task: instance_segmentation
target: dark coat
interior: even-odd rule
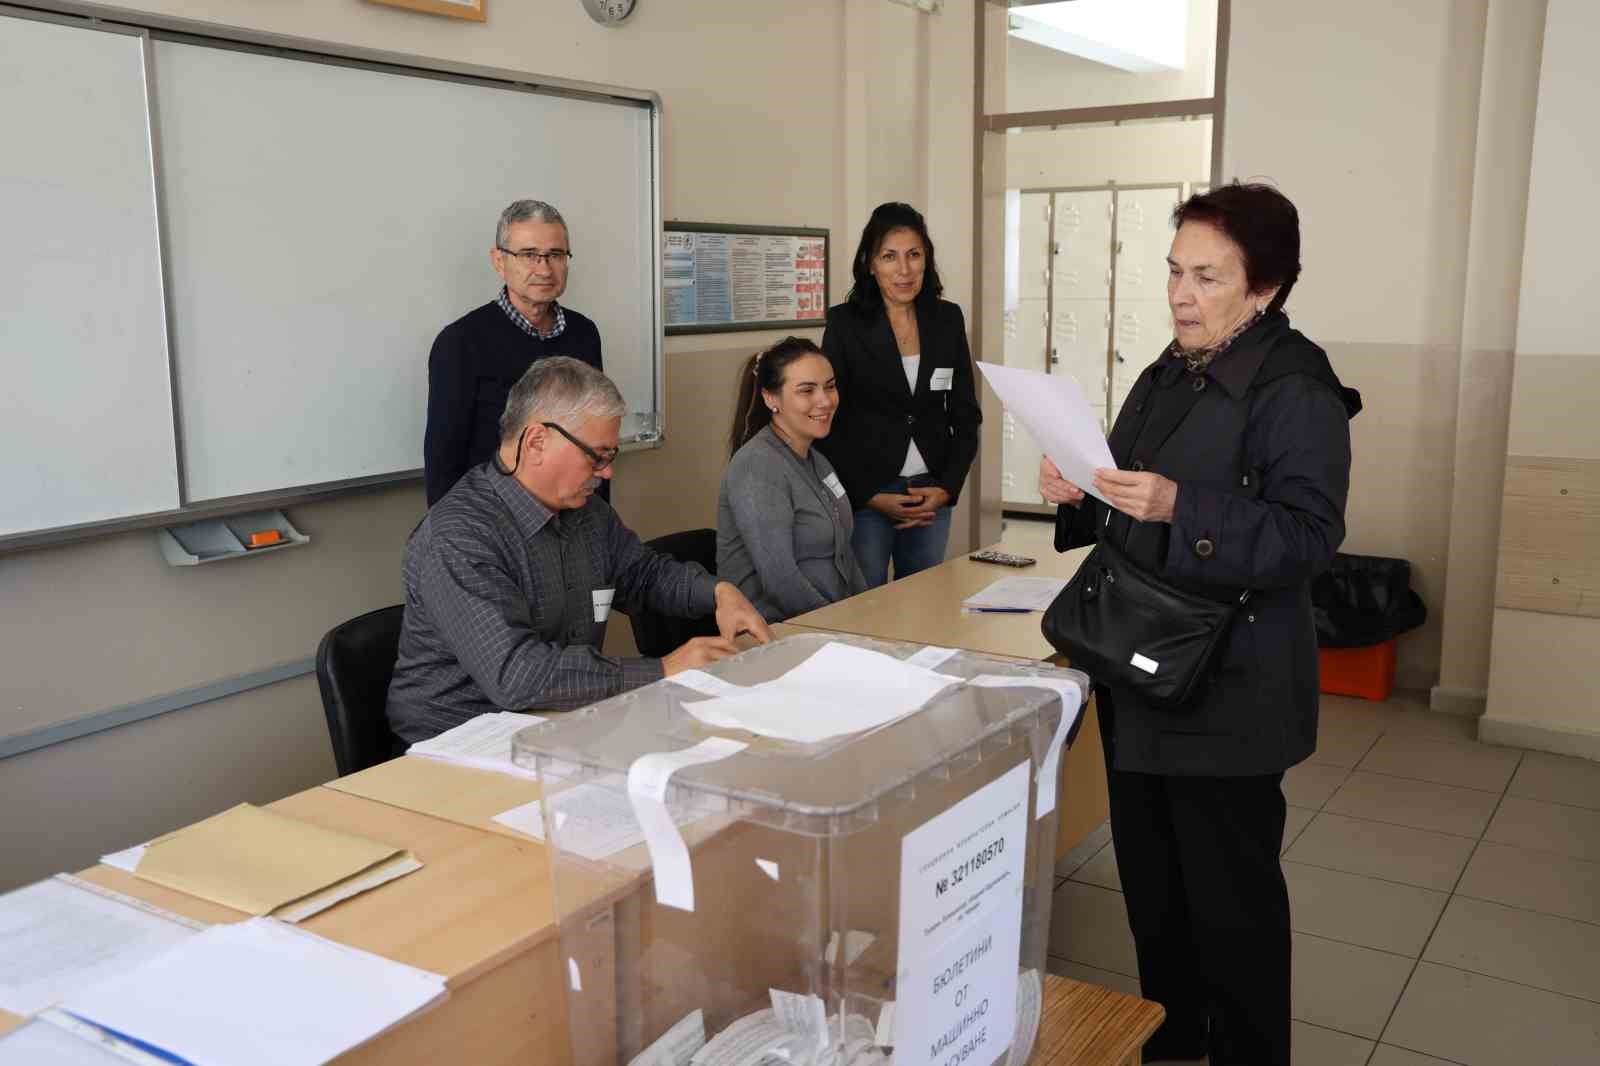
[[[1246,331],[1200,375],[1187,373],[1181,360],[1164,355],[1144,370],[1127,398],[1108,439],[1119,468],[1154,471],[1178,483],[1173,522],[1136,522],[1091,497],[1057,512],[1056,549],[1090,544],[1101,523],[1137,564],[1189,590],[1231,599],[1246,587],[1254,592],[1221,649],[1210,681],[1196,705],[1174,713],[1154,709],[1120,687],[1101,700],[1102,728],[1116,769],[1157,774],[1235,776],[1282,772],[1315,750],[1319,698],[1317,644],[1310,598],[1310,579],[1330,565],[1342,540],[1351,455],[1348,420],[1360,410],[1359,393],[1341,386],[1325,354],[1276,312]]]
[[[957,304],[942,300],[919,300],[916,307],[922,357],[915,392],[908,387],[901,357],[886,312],[881,308],[864,315],[849,303],[830,308],[822,346],[833,366],[841,398],[830,435],[818,443],[846,488],[852,507],[858,510],[902,469],[910,442],[914,439],[930,473],[956,502],[976,454],[981,420],[963,315]],[[930,388],[933,372],[943,367],[952,370],[950,389],[935,391]]]

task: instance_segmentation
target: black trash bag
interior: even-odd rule
[[[1426,606],[1409,586],[1409,564],[1407,560],[1338,553],[1329,570],[1314,579],[1311,589],[1319,646],[1332,648],[1372,646],[1422,625],[1426,618]]]

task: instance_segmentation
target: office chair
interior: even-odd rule
[[[718,632],[714,617],[688,619],[665,616],[641,604],[630,617],[636,644],[642,656],[658,658],[671,653],[693,636],[716,636]],[[680,561],[701,563],[711,575],[716,573],[716,531],[711,529],[696,529],[667,535],[648,541],[645,546]]]
[[[406,745],[392,733],[385,712],[387,690],[395,667],[404,605],[395,605],[366,613],[332,628],[323,638],[316,654],[316,671],[339,776],[347,775],[386,761],[402,753]]]

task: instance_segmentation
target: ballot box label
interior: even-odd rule
[[[896,1066],[989,1066],[1009,1048],[1015,1029],[1025,862],[1028,826],[1029,764],[1026,760],[907,835],[902,842],[899,955],[896,1006],[894,1020]]]

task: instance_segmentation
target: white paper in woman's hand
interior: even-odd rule
[[[1099,421],[1078,382],[1068,373],[1049,374],[979,361],[977,365],[1005,408],[1016,418],[1068,481],[1106,503],[1105,499],[1093,486],[1095,469],[1116,467]]]

